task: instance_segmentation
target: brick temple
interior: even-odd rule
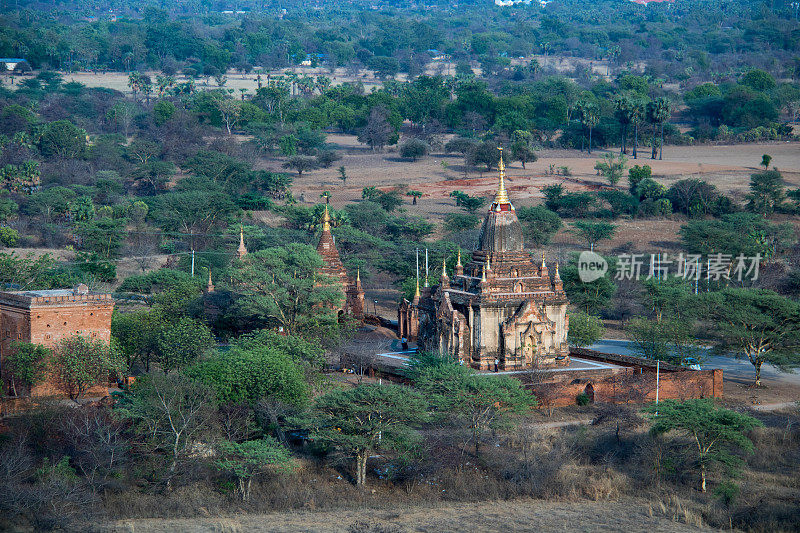
[[[323,218],[323,228],[316,250],[323,260],[323,266],[319,271],[339,283],[343,290],[344,302],[339,311],[344,314],[348,314],[361,321],[364,317],[364,293],[360,278],[360,272],[357,272],[355,280],[349,276],[342,262],[331,231],[330,216],[326,202]]]

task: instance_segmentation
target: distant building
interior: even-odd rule
[[[26,68],[26,66],[29,71],[29,66],[27,60],[23,58],[0,58],[0,64],[4,65],[6,71],[14,71],[18,69]]]
[[[49,347],[54,345],[62,339],[76,335],[80,335],[96,340],[110,341],[110,326],[114,303],[111,294],[90,292],[86,286],[82,284],[73,289],[0,292],[0,372],[6,385],[9,381],[4,369],[4,360],[10,354],[12,342],[29,342]],[[51,385],[46,382],[33,388],[30,396],[43,396],[52,394],[53,390]],[[103,387],[97,387],[91,391],[95,395],[107,393],[107,386],[102,392]]]
[[[518,369],[542,365],[569,364],[567,301],[557,264],[552,279],[543,254],[541,263],[537,265],[523,247],[522,228],[505,187],[505,169],[501,157],[500,164],[499,188],[482,225],[478,249],[472,253],[471,261],[462,266],[460,254],[453,279],[449,278],[444,264],[439,285],[425,288],[416,294],[412,302],[404,300],[399,307],[399,334],[410,339],[417,338],[420,349],[449,355],[477,369],[493,369],[496,363],[500,369]]]

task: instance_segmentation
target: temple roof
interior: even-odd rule
[[[502,155],[502,148],[500,148],[501,154],[499,165],[499,180],[498,191],[482,224],[479,241],[479,250],[490,252],[523,252],[523,245],[522,228],[507,192],[505,185],[505,167]]]

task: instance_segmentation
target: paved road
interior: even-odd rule
[[[721,356],[707,356],[702,364],[704,369],[721,368],[724,372],[724,378],[729,381],[744,384],[751,384],[754,378],[754,366],[747,360]],[[787,373],[779,372],[773,365],[763,364],[761,375],[763,384],[768,386],[778,384],[788,384],[800,386],[800,373]],[[631,348],[631,341],[606,339],[601,340],[588,348],[603,352],[624,355],[636,355]]]

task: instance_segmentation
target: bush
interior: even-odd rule
[[[577,405],[581,406],[585,406],[591,404],[591,400],[588,394],[584,392],[583,392],[576,396],[576,401]]]
[[[413,138],[403,142],[400,146],[399,151],[401,157],[411,159],[415,161],[428,153],[430,148],[429,145],[420,139]]]
[[[3,226],[0,229],[0,243],[4,246],[8,247],[12,247],[16,246],[19,240],[20,236],[18,232],[15,229]]]

